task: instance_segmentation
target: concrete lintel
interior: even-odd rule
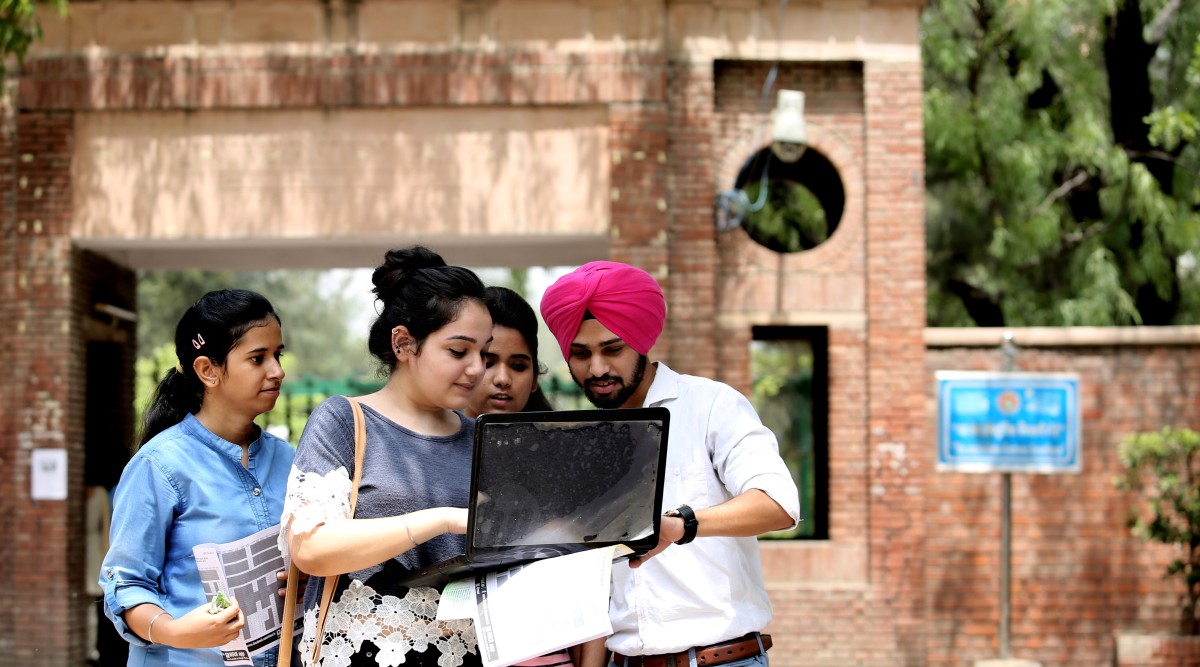
[[[258,269],[325,269],[375,267],[388,249],[418,244],[427,246],[442,255],[448,263],[476,267],[572,266],[609,258],[610,246],[607,235],[480,236],[467,238],[443,236],[397,235],[354,238],[252,238],[141,240],[121,238],[98,238],[76,239],[76,245],[103,255],[120,264],[135,269],[179,270],[188,269],[251,271]]]
[[[1200,326],[1171,326],[1167,327],[1045,327],[997,328],[926,328],[924,336],[927,348],[973,347],[1000,347],[1005,331],[1012,332],[1014,343],[1019,347],[1045,348],[1052,347],[1089,347],[1143,345],[1200,345]]]

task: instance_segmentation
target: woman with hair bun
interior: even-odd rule
[[[381,390],[358,398],[365,418],[366,445],[355,512],[348,511],[353,472],[355,429],[351,404],[343,397],[328,398],[312,413],[300,440],[282,515],[282,536],[298,569],[312,575],[305,593],[304,634],[298,650],[307,665],[316,642],[321,642],[320,662],[327,665],[451,667],[480,664],[471,620],[436,621],[439,592],[431,588],[405,588],[400,582],[411,572],[464,552],[474,423],[461,413],[484,370],[483,353],[492,338],[492,321],[484,301],[484,286],[471,270],[447,264],[431,250],[418,246],[389,252],[373,274],[374,292],[383,309],[370,330],[368,347],[388,379]],[[340,574],[320,637],[316,629],[325,578]]]
[[[128,665],[224,665],[219,647],[237,636],[246,621],[236,601],[219,613],[211,614],[192,549],[196,544],[231,542],[275,525],[281,512],[294,450],[289,443],[261,430],[252,420],[274,408],[285,375],[280,363],[283,347],[280,319],[267,299],[248,290],[222,290],[207,293],[185,312],[176,329],[175,348],[178,364],[164,375],[146,413],[139,449],[125,468],[115,492],[110,545],[99,574],[105,614],[131,646]],[[254,658],[258,667],[276,664],[274,649]]]

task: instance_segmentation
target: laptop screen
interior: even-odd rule
[[[476,472],[472,500],[473,522],[471,540],[473,550],[539,545],[598,545],[657,541],[656,530],[660,507],[669,413],[664,407],[635,409],[496,414],[482,416],[477,424]]]

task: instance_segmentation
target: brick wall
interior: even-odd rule
[[[0,631],[0,647],[19,664],[64,664],[82,661],[83,637],[68,630],[83,625],[85,608],[78,598],[83,555],[79,542],[83,519],[81,422],[82,418],[80,384],[83,358],[73,306],[71,281],[70,204],[71,114],[52,112],[20,112],[15,116],[12,162],[14,209],[3,219],[4,255],[0,268],[6,293],[0,301],[0,321],[6,322],[0,337],[0,365],[8,375],[0,385],[0,455],[5,473],[2,487],[4,524],[12,532],[0,548],[0,606],[11,613]],[[64,501],[30,500],[30,451],[42,448],[68,450],[68,499]]]
[[[79,47],[30,59],[21,78],[16,154],[33,156],[15,171],[46,183],[39,198],[12,183],[16,203],[5,223],[4,315],[18,323],[37,307],[39,335],[4,353],[2,368],[57,370],[40,399],[7,394],[3,402],[41,419],[51,404],[65,412],[48,432],[71,451],[73,475],[80,469],[84,340],[75,328],[52,330],[52,322],[80,323],[94,296],[83,289],[111,273],[118,293],[131,292],[133,274],[69,247],[70,137],[74,112],[233,109],[589,105],[608,109],[612,257],[649,269],[665,285],[670,305],[667,333],[654,351],[677,369],[723,379],[744,390],[750,386],[748,344],[753,324],[828,325],[830,346],[830,539],[823,543],[765,545],[763,555],[775,608],[776,665],[923,664],[927,643],[923,495],[929,466],[924,441],[922,133],[919,64],[888,45],[884,62],[861,54],[854,61],[783,62],[776,87],[806,90],[811,143],[837,167],[846,191],[846,208],[835,237],[812,252],[780,257],[756,247],[740,230],[718,236],[713,225],[712,197],[729,185],[747,151],[761,149],[761,88],[769,63],[728,57],[756,58],[740,35],[721,52],[702,23],[719,14],[736,26],[745,3],[668,3],[669,8],[581,2],[592,22],[587,38],[516,17],[559,16],[567,3],[464,3],[460,6],[429,2],[404,5],[456,19],[441,25],[451,36],[399,49],[330,47],[356,30],[361,38],[403,26],[354,25],[339,14],[322,37],[316,6],[297,3],[297,16],[279,15],[280,29],[299,39],[288,48],[246,44],[234,34],[245,22],[225,22],[225,37],[204,37],[217,6],[167,2],[154,13],[132,2],[113,8],[84,2],[64,45],[87,33],[112,43],[84,55]],[[0,615],[0,644],[27,664],[77,664],[82,656],[80,591],[85,574],[65,547],[82,517],[82,481],[72,477],[71,498],[39,519],[40,508],[20,500],[23,481],[17,419],[0,415],[0,456],[14,458],[7,504],[20,544],[0,549],[4,603],[39,586],[30,578],[16,585],[17,572],[31,571],[48,585],[28,620]],[[154,43],[100,28],[115,26],[124,11],[153,22]],[[51,541],[45,556],[28,540],[40,519],[47,524]],[[524,28],[538,39],[471,46]],[[399,12],[399,3],[367,3],[364,10]],[[620,26],[611,41],[590,49],[610,25]],[[255,3],[232,3],[229,11],[258,11]],[[700,37],[692,47],[679,40],[691,29]],[[74,282],[41,278],[73,272]]]
[[[669,278],[666,282],[669,315],[667,332],[671,354],[668,358],[675,371],[719,378],[714,331],[716,246],[712,211],[713,69],[710,61],[677,60],[671,63],[668,76],[669,127],[668,132],[668,186],[667,204],[670,220],[667,241],[670,250]]]
[[[929,462],[922,447],[923,301],[923,163],[919,65],[836,62],[780,62],[774,88],[804,91],[811,147],[835,165],[846,192],[846,208],[833,236],[812,252],[781,256],[761,249],[740,229],[718,235],[717,376],[742,389],[749,390],[749,344],[754,324],[826,326],[829,332],[829,541],[803,544],[763,544],[763,556],[776,616],[771,627],[779,646],[771,661],[783,665],[924,665],[924,522],[920,499]],[[768,62],[724,60],[714,63],[713,171],[697,174],[714,180],[713,190],[730,188],[743,162],[770,142],[766,115],[776,102],[773,94],[764,102],[761,91],[772,65]]]
[[[1114,491],[1113,480],[1120,470],[1116,457],[1117,445],[1126,434],[1171,425],[1196,427],[1200,408],[1200,339],[1190,344],[1022,348],[1016,357],[1016,371],[1079,373],[1082,419],[1082,472],[1077,475],[1012,475],[1011,638],[1013,655],[1052,666],[1112,665],[1116,631],[1172,632],[1179,626],[1175,602],[1178,584],[1161,580],[1168,557],[1166,550],[1130,537],[1125,525],[1132,499]],[[998,649],[1000,475],[930,473],[924,496],[928,647],[928,665],[958,665],[996,656]],[[932,388],[936,370],[1001,370],[1002,359],[997,349],[961,348],[930,349],[926,356],[926,386]],[[936,436],[936,403],[932,391],[925,391],[927,432]]]
[[[920,500],[930,462],[925,442],[921,377],[924,360],[924,166],[920,63],[908,63],[868,63],[864,69],[866,121],[867,238],[867,401],[868,438],[870,571],[873,584],[881,598],[890,602],[897,651],[894,664],[924,665],[924,525]]]

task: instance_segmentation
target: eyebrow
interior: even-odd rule
[[[247,354],[253,354],[270,351],[270,347],[264,346],[262,347],[253,349],[248,351]],[[282,344],[275,349],[279,350],[283,350],[286,346]]]
[[[614,338],[599,342],[595,347],[606,347],[614,344],[623,343],[624,341],[619,336]],[[571,345],[572,348],[588,349],[590,347],[585,344],[572,342]]]
[[[459,340],[472,343],[473,344],[478,343],[478,340],[473,337],[465,335],[452,335],[443,340],[452,341]],[[489,337],[486,342],[489,342],[493,340],[493,338]]]

